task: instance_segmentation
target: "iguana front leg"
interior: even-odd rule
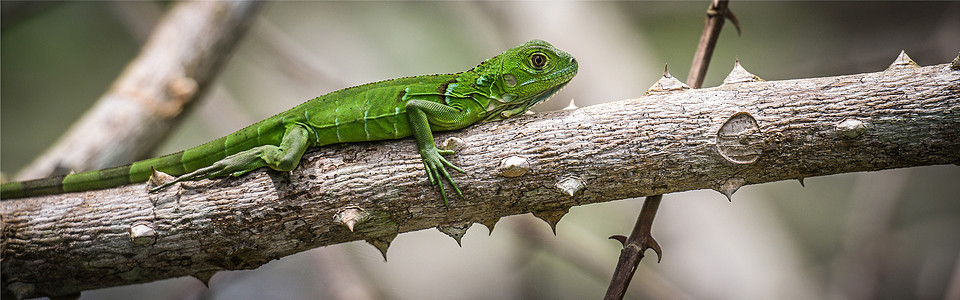
[[[439,188],[444,202],[444,206],[448,206],[448,201],[443,187],[442,178],[450,184],[461,197],[462,193],[446,169],[448,167],[464,174],[464,171],[446,160],[442,155],[453,154],[453,150],[441,150],[436,147],[430,124],[442,124],[439,129],[448,130],[461,128],[471,124],[477,120],[470,120],[471,111],[467,109],[457,108],[435,102],[420,100],[410,100],[406,105],[406,110],[412,131],[417,141],[418,148],[427,173],[431,183]]]
[[[280,146],[270,145],[261,145],[226,157],[208,166],[180,176],[171,181],[150,189],[150,192],[155,192],[178,182],[187,181],[194,181],[209,178],[230,176],[236,177],[262,167],[268,167],[280,171],[291,171],[297,167],[302,156],[308,147],[309,133],[302,125],[297,124],[288,127],[281,141]]]

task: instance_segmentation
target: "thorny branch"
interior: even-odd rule
[[[629,237],[618,235],[611,236],[610,239],[614,239],[621,242],[623,248],[612,279],[604,299],[622,299],[630,283],[638,265],[643,256],[646,249],[653,249],[658,256],[658,262],[662,255],[661,248],[656,240],[652,237],[651,229],[657,210],[662,199],[662,195],[646,196],[634,228]]]
[[[654,249],[658,256],[658,261],[662,258],[660,246],[653,237],[650,229],[656,214],[662,195],[655,195],[646,197],[635,227],[629,238],[617,235],[610,237],[620,241],[624,247],[622,251],[611,282],[605,295],[605,299],[622,299],[632,279],[636,269],[643,257],[643,252],[649,248]],[[739,34],[740,30],[739,22],[728,7],[728,0],[714,0],[708,9],[707,18],[687,81],[688,85],[696,89],[702,86],[715,46],[720,34],[725,16],[732,20]],[[665,79],[670,76],[665,66],[664,73]]]
[[[457,178],[465,197],[452,199],[448,209],[426,182],[418,153],[408,139],[321,147],[305,155],[300,167],[289,173],[261,170],[239,177],[178,184],[157,194],[148,194],[141,183],[112,189],[4,201],[0,207],[3,296],[27,297],[72,295],[84,290],[191,275],[204,280],[219,270],[256,268],[273,259],[325,245],[364,239],[385,252],[397,234],[434,227],[455,237],[476,222],[492,227],[500,217],[533,212],[555,224],[571,206],[698,189],[715,189],[729,196],[743,185],[834,174],[928,165],[960,163],[960,84],[960,64],[918,67],[903,54],[888,70],[874,73],[780,81],[763,81],[737,65],[721,87],[690,90],[673,77],[660,79],[645,97],[476,125],[463,130],[436,135],[440,141],[457,136],[464,140],[451,160],[468,171]],[[348,214],[354,216],[353,232],[344,223]]]

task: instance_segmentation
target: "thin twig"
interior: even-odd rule
[[[646,197],[637,221],[633,230],[629,237],[618,235],[611,236],[610,239],[614,239],[619,241],[624,245],[614,274],[604,299],[622,299],[639,263],[644,256],[643,252],[647,249],[653,249],[658,257],[658,262],[662,258],[660,246],[652,236],[651,233],[652,224],[662,198],[662,194]]]
[[[687,84],[693,88],[699,88],[701,87],[715,47],[724,23],[725,18],[729,18],[740,35],[740,26],[738,21],[733,12],[728,9],[728,0],[714,0],[711,4],[707,11],[707,17],[705,24],[692,65],[691,70],[688,76]]]

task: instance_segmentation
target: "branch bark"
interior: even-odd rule
[[[98,169],[129,163],[148,156],[178,122],[179,116],[202,96],[248,28],[262,3],[251,1],[199,1],[178,3],[161,21],[135,60],[130,62],[108,91],[52,146],[15,176],[19,180],[34,179],[74,171]]]
[[[444,208],[437,192],[427,182],[414,142],[403,140],[321,147],[305,155],[300,167],[288,174],[262,170],[240,177],[179,184],[152,195],[140,184],[105,190],[3,201],[0,210],[3,296],[27,297],[69,295],[84,290],[192,275],[204,280],[218,270],[255,268],[271,260],[316,247],[363,239],[385,251],[396,234],[436,227],[453,236],[475,222],[492,226],[500,217],[531,212],[555,224],[571,206],[697,189],[715,189],[729,196],[742,185],[833,174],[941,164],[960,164],[960,71],[947,64],[919,68],[912,64],[895,64],[883,72],[831,77],[753,83],[738,67],[724,85],[715,88],[653,92],[639,98],[476,125],[461,131],[438,134],[438,141],[455,136],[466,140],[449,159],[468,173],[455,175],[465,197],[451,199],[450,208]],[[343,224],[353,219],[353,232]]]
[[[624,246],[622,250],[604,299],[623,299],[629,285],[640,262],[644,256],[645,250],[652,248],[658,256],[658,263],[662,257],[661,247],[652,235],[651,229],[657,210],[662,199],[662,195],[646,196],[634,228],[629,237],[620,235],[611,236],[610,239],[617,239]],[[713,0],[710,5],[707,12],[707,17],[686,84],[694,89],[701,88],[710,61],[723,24],[724,18],[728,16],[733,20],[739,34],[740,28],[732,12],[728,7],[728,0]],[[672,80],[665,66],[663,80]]]

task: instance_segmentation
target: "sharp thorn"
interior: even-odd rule
[[[361,222],[367,217],[367,213],[358,207],[347,207],[336,214],[334,218],[339,222],[344,225],[352,232],[354,232],[354,229],[357,223]]]
[[[552,231],[556,236],[556,227],[557,223],[561,220],[563,216],[569,212],[569,207],[558,210],[554,210],[535,212],[532,214],[535,216],[546,222],[547,224],[551,226]]]
[[[731,21],[735,27],[737,31],[738,36],[741,36],[741,27],[739,22],[733,11],[728,8],[726,11],[725,17]]]
[[[764,81],[764,80],[746,70],[741,64],[738,57],[735,59],[735,63],[734,67],[723,81],[723,85],[742,83],[751,82],[755,82]]]
[[[958,54],[958,56],[953,59],[950,66],[952,70],[960,70],[960,54]]]
[[[356,221],[355,219],[351,219],[349,220],[345,220],[344,219],[343,224],[345,224],[351,232],[354,232],[354,227],[356,223]]]
[[[672,76],[669,72],[666,63],[665,65],[663,75],[660,79],[649,88],[647,90],[644,94],[651,94],[671,92],[676,91],[690,89],[688,85],[680,81],[676,78]]]
[[[662,253],[661,248],[659,244],[652,236],[647,236],[650,238],[645,240],[643,246],[644,246],[644,250],[648,248],[654,250],[658,257],[658,263],[661,261],[662,257]]]
[[[458,246],[462,247],[462,238],[466,232],[473,223],[464,223],[462,224],[458,224],[450,226],[437,226],[437,229],[441,232],[451,237],[457,242]]]
[[[390,245],[397,235],[396,233],[388,236],[365,239],[366,242],[379,250],[385,262],[387,261],[387,252]]]
[[[495,218],[491,219],[484,219],[477,222],[485,226],[488,230],[488,236],[492,235],[492,231],[493,231],[496,224],[500,219],[501,218]]]
[[[199,272],[192,275],[191,276],[197,279],[202,282],[205,286],[209,288],[209,283],[212,276],[216,274],[217,271],[201,271],[203,272]]]
[[[732,195],[741,187],[745,184],[744,179],[735,177],[734,178],[730,178],[725,181],[720,187],[719,191],[727,197],[728,201],[732,202]]]
[[[156,170],[155,168],[151,167],[152,170],[146,186],[148,191],[151,191],[158,187],[161,187],[174,180],[175,180],[175,177],[161,171]]]
[[[919,65],[914,61],[906,54],[903,49],[895,60],[886,70],[905,68],[910,68],[919,67]]]
[[[609,237],[609,239],[611,239],[616,240],[620,242],[622,246],[625,246],[627,237],[622,235],[614,235]]]

